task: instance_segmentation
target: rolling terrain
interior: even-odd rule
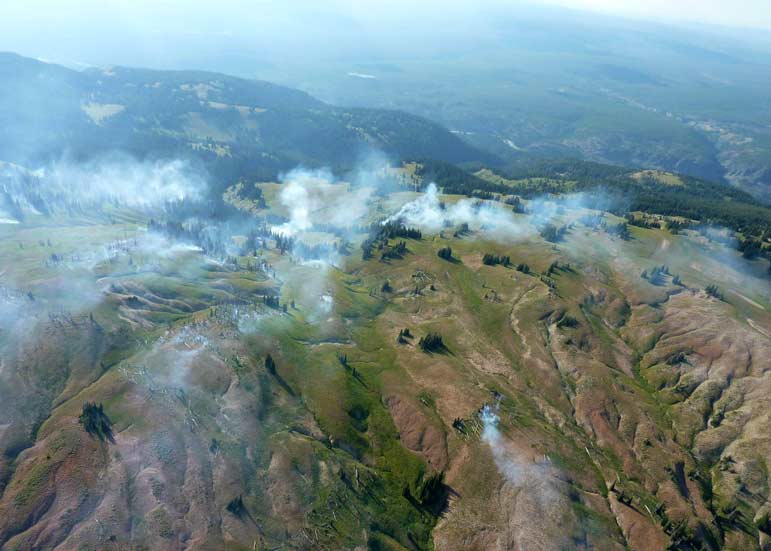
[[[715,550],[771,549],[769,402],[771,394],[771,210],[751,194],[764,185],[727,186],[711,153],[693,158],[704,141],[677,121],[644,129],[645,118],[619,118],[672,143],[608,139],[631,150],[583,155],[620,166],[563,158],[575,150],[549,145],[527,152],[455,131],[406,112],[333,106],[295,89],[207,72],[113,68],[78,71],[5,53],[0,56],[0,459],[0,549],[465,550],[552,549]],[[671,81],[605,64],[599,77],[634,87],[675,87]],[[497,127],[482,109],[474,120]]]
[[[358,181],[341,181],[330,172],[296,170],[275,183],[244,180],[224,190],[227,217],[194,218],[195,187],[179,202],[178,193],[130,206],[107,195],[24,209],[24,217],[0,226],[0,450],[0,548],[5,549],[623,549],[767,549],[771,543],[768,497],[771,300],[766,259],[745,260],[716,231],[676,230],[677,217],[639,213],[660,227],[623,226],[610,201],[600,211],[589,195],[528,195],[516,205],[510,192],[479,200],[436,190],[420,165],[404,164],[361,173]],[[171,185],[167,167],[153,189]],[[496,180],[505,191],[523,183]]]

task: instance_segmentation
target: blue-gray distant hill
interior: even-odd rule
[[[81,72],[11,54],[0,54],[0,159],[32,167],[63,155],[81,159],[120,149],[140,157],[180,156],[197,158],[209,166],[219,178],[268,175],[300,165],[351,166],[374,150],[397,160],[406,157],[425,157],[456,163],[493,160],[492,155],[481,152],[441,126],[418,116],[390,110],[355,108],[349,109],[328,105],[303,92],[273,84],[199,71],[160,71],[126,68],[91,69]]]

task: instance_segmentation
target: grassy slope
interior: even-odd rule
[[[432,236],[408,241],[408,257],[388,263],[350,259],[344,271],[332,270],[326,285],[335,299],[334,308],[320,324],[313,297],[302,294],[303,269],[270,251],[266,259],[294,275],[281,286],[282,302],[297,299],[297,308],[285,315],[247,304],[272,283],[262,276],[228,266],[201,268],[193,257],[188,271],[177,261],[151,273],[133,274],[125,259],[105,264],[98,272],[116,285],[92,310],[109,339],[100,353],[107,371],[84,371],[76,355],[47,401],[34,402],[43,422],[32,438],[38,443],[14,462],[0,507],[10,514],[3,530],[36,517],[31,530],[11,540],[22,547],[40,536],[39,527],[55,520],[46,498],[66,479],[84,471],[87,455],[100,457],[94,468],[111,484],[85,479],[85,498],[70,505],[92,527],[97,518],[115,533],[117,546],[130,537],[163,548],[181,526],[207,541],[248,549],[252,541],[289,547],[348,548],[369,542],[371,548],[429,548],[436,516],[405,498],[405,489],[416,496],[421,480],[434,468],[444,469],[454,493],[452,509],[433,534],[443,546],[464,540],[469,548],[488,548],[482,535],[515,532],[522,538],[568,534],[572,541],[607,548],[642,548],[668,538],[644,511],[665,502],[669,520],[682,520],[698,532],[700,519],[715,532],[712,516],[691,480],[689,496],[678,490],[667,469],[682,461],[687,471],[711,471],[722,502],[731,502],[737,494],[715,462],[695,453],[693,438],[705,429],[668,382],[676,370],[649,358],[661,336],[674,330],[658,323],[628,326],[638,318],[669,312],[674,285],[653,286],[639,278],[640,271],[665,262],[692,288],[716,281],[763,307],[728,292],[725,306],[680,294],[703,319],[730,314],[743,329],[735,338],[747,339],[746,317],[768,328],[768,294],[719,260],[693,260],[714,245],[659,230],[633,229],[634,240],[625,243],[577,225],[565,244],[550,245],[537,238],[507,245],[478,237]],[[537,514],[524,497],[511,494],[480,434],[477,410],[494,399],[500,393],[501,429],[526,466],[546,455],[558,474],[552,483],[567,500],[550,509],[549,521],[523,527],[500,513],[502,509]],[[20,259],[3,279],[45,297],[49,278],[31,279],[52,250],[62,253],[124,237],[132,225],[26,228],[4,241],[3,257]],[[115,423],[118,445],[101,444],[84,435],[75,421],[84,400],[100,400]],[[95,501],[115,494],[117,487],[134,495],[121,504],[136,527],[131,534],[122,531],[122,513],[107,514]],[[232,308],[222,301],[240,300],[262,320],[244,336],[236,331]],[[533,275],[481,264],[482,252],[505,254],[532,267]],[[178,501],[194,502],[219,527],[201,535]],[[445,336],[446,354],[423,354],[414,343],[430,331]],[[225,504],[242,493],[251,521],[225,513]],[[736,548],[752,544],[755,532],[723,527]],[[146,471],[135,472],[128,453],[140,455],[157,472],[143,488]],[[552,275],[553,292],[539,278],[555,259],[572,265]],[[109,534],[87,529],[69,542],[103,542]],[[181,376],[175,366],[189,349],[201,354]],[[616,484],[635,501],[626,509],[607,487]],[[451,264],[437,257],[436,250],[449,244],[459,261]],[[29,376],[43,379],[60,365],[40,363]],[[397,344],[396,335],[407,326],[416,337],[410,345]],[[556,327],[564,311],[579,321],[577,328]],[[269,352],[277,360],[277,374],[266,373],[262,360]],[[190,491],[199,479],[212,486],[212,493],[200,496]],[[338,354],[346,354],[357,375],[339,363]],[[744,516],[751,517],[756,506],[740,500]],[[217,344],[204,347],[185,332]],[[59,522],[63,536],[77,524]],[[141,307],[125,302],[133,294],[141,298]],[[455,419],[463,419],[465,430],[451,428]],[[379,291],[387,278],[395,292]],[[52,247],[38,244],[52,234]]]

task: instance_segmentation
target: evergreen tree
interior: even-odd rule
[[[269,353],[266,357],[265,362],[265,368],[270,374],[275,375],[276,373],[276,364],[274,360],[270,354]]]
[[[483,257],[483,264],[490,266],[502,265],[506,267],[511,266],[511,261],[509,256],[503,256],[495,255],[490,253],[486,253]]]
[[[98,404],[91,402],[85,402],[82,407],[82,412],[79,418],[79,422],[83,427],[85,431],[103,441],[107,440],[112,442],[114,440],[112,430],[112,423],[109,418],[104,412],[102,403]]]
[[[706,286],[705,291],[709,296],[722,300],[724,299],[723,295],[719,288],[716,285],[713,284]]]
[[[419,341],[419,347],[425,352],[439,352],[445,350],[445,346],[441,335],[436,333],[430,333],[423,337]]]

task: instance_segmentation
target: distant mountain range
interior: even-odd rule
[[[743,191],[693,178],[678,178],[676,187],[649,177],[633,179],[636,170],[566,159],[545,159],[531,152],[521,152],[512,158],[469,143],[466,138],[422,117],[395,110],[335,107],[297,90],[265,82],[200,71],[161,71],[118,67],[77,71],[12,54],[0,54],[0,209],[0,219],[19,220],[32,213],[48,213],[83,208],[83,194],[68,194],[67,181],[40,179],[38,173],[29,171],[40,167],[103,158],[117,152],[139,160],[154,161],[180,159],[206,173],[214,198],[238,180],[269,181],[298,166],[328,167],[341,174],[355,169],[374,155],[383,155],[391,161],[419,160],[422,166],[441,166],[432,176],[444,189],[464,194],[500,192],[510,185],[476,179],[470,173],[485,168],[515,179],[527,179],[527,185],[514,184],[515,191],[526,195],[602,189],[622,195],[637,209],[701,219],[759,235],[769,223],[769,212]],[[83,172],[66,173],[65,179],[88,179],[88,164]],[[152,166],[141,178],[152,178]]]
[[[437,22],[429,26],[419,18],[399,22],[399,28],[380,21],[367,28],[339,23],[335,41],[362,43],[353,55],[349,49],[324,55],[271,58],[272,68],[251,62],[257,55],[237,59],[233,56],[212,58],[211,66],[229,66],[239,74],[252,74],[307,91],[316,97],[346,105],[398,109],[429,118],[453,130],[470,143],[508,160],[526,156],[580,159],[621,166],[660,169],[732,185],[754,194],[758,199],[771,201],[771,50],[767,39],[747,31],[670,25],[542,6],[526,7],[519,3],[491,13],[484,10],[463,20],[436,14]],[[201,46],[196,59],[201,62]]]
[[[159,71],[123,68],[91,69],[81,72],[8,53],[0,55],[0,159],[31,167],[66,156],[79,160],[119,149],[142,158],[179,157],[197,159],[212,169],[211,174],[224,181],[241,176],[269,177],[300,164],[351,167],[376,151],[396,160],[405,157],[425,157],[456,163],[475,161],[494,162],[495,157],[472,146],[436,123],[403,112],[362,108],[348,109],[328,105],[303,92],[260,81],[246,80],[213,73],[189,71]]]

